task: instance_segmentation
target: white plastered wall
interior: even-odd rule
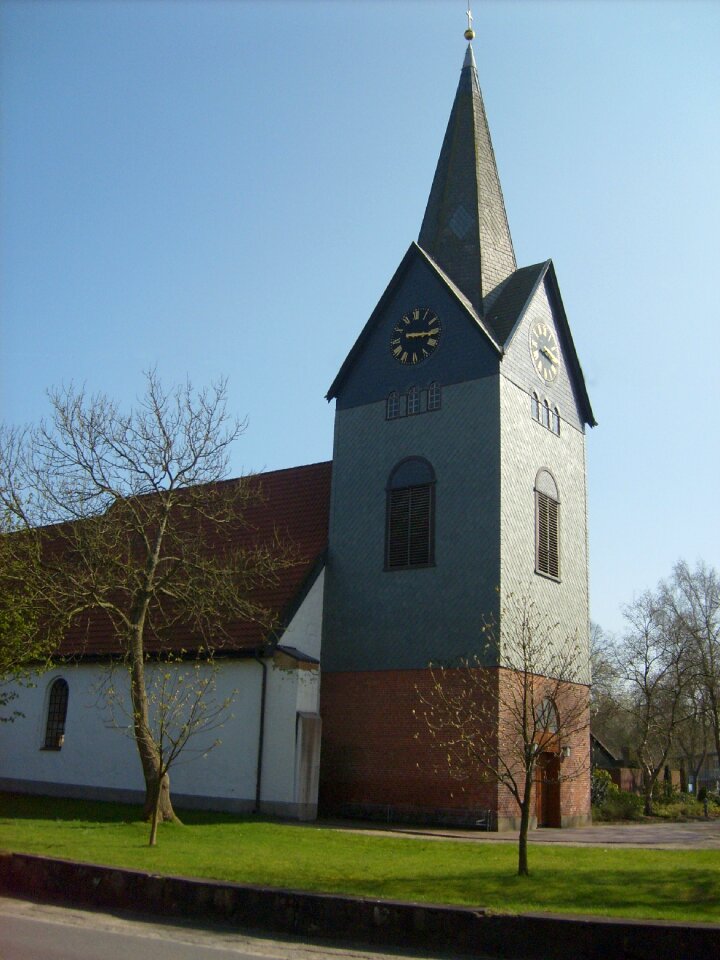
[[[107,664],[81,663],[61,666],[36,678],[35,687],[19,689],[12,707],[24,714],[13,723],[0,724],[0,788],[66,795],[137,800],[145,790],[136,745],[117,725],[128,721],[117,709],[113,725],[102,690],[108,676]],[[255,808],[263,670],[259,662],[251,658],[219,658],[214,700],[233,699],[221,728],[194,739],[171,774],[172,796],[188,805],[248,812]],[[261,810],[295,816],[297,786],[295,782],[296,720],[299,711],[318,713],[319,696],[319,669],[315,666],[268,658],[260,801]],[[282,640],[300,649],[304,640],[318,654],[321,630],[322,576],[305,598]],[[68,682],[69,694],[63,747],[59,750],[43,750],[50,685],[60,676]],[[120,691],[128,683],[125,675],[118,669],[113,680]],[[221,743],[203,755],[216,738]]]

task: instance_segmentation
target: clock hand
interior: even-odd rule
[[[558,362],[554,355],[547,347],[543,347],[541,351],[553,364]]]
[[[411,332],[405,334],[406,339],[414,338],[429,337],[435,335],[439,333],[439,327],[429,331]]]

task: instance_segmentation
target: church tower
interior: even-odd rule
[[[464,790],[432,766],[414,710],[429,677],[428,665],[481,656],[488,671],[504,667],[502,645],[483,647],[482,623],[499,622],[508,596],[525,597],[556,620],[563,635],[577,637],[578,651],[573,681],[587,697],[588,577],[584,433],[595,423],[551,261],[517,268],[473,53],[469,43],[417,244],[413,241],[327,393],[336,403],[330,527],[323,627],[321,809],[325,812],[474,822],[479,810],[491,809],[493,825],[503,827],[514,820],[512,805],[496,784],[471,784]],[[583,822],[589,814],[588,777],[558,791],[557,825]],[[572,746],[577,753],[589,752],[589,736]]]

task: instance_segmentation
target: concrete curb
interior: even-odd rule
[[[420,947],[478,955],[529,960],[607,960],[608,956],[618,960],[679,960],[720,955],[720,925],[632,921],[587,917],[570,917],[545,914],[499,915],[475,909],[310,893],[205,880],[165,876],[30,855],[0,853],[0,890],[6,893],[105,909],[124,909],[155,915],[193,918],[203,922],[221,921],[269,933],[302,935],[315,940],[330,938],[360,941],[370,945],[388,947]]]

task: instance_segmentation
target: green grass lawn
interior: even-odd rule
[[[478,906],[506,912],[543,911],[661,919],[720,922],[720,852],[629,849],[535,845],[530,846],[530,878],[518,878],[515,843],[474,843],[367,835],[311,825],[298,825],[190,811],[183,815],[185,825],[161,824],[158,848],[148,848],[148,826],[139,819],[138,808],[112,804],[0,795],[0,849],[120,866],[160,873],[219,879],[252,884],[415,901]]]

